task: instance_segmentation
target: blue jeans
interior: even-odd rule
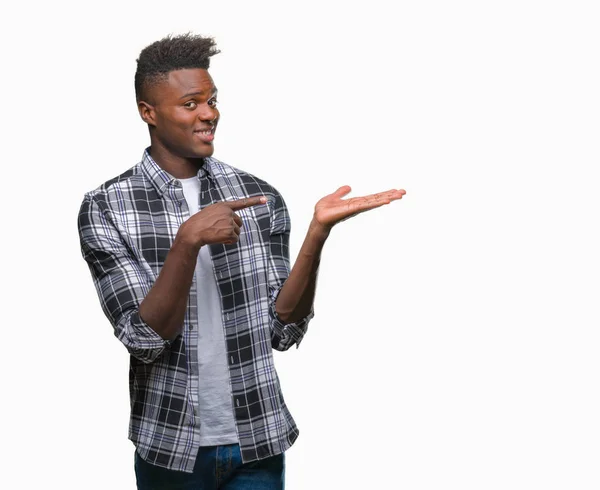
[[[284,453],[269,458],[242,464],[239,444],[220,446],[200,447],[194,468],[193,473],[188,473],[167,469],[153,465],[143,460],[136,451],[135,456],[135,471],[138,490],[244,490],[248,489],[257,490],[284,490]]]

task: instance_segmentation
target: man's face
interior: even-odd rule
[[[213,141],[216,128],[219,118],[219,112],[216,107],[217,101],[217,90],[207,70],[201,69],[183,69],[170,72],[167,79],[147,88],[148,102],[153,108],[151,121],[146,120],[150,124],[153,143],[161,146],[169,153],[176,157],[185,158],[204,158],[212,155],[214,150]]]

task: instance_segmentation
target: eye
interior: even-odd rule
[[[216,98],[211,98],[210,100],[209,98],[208,105],[211,107],[216,107],[218,103]]]
[[[196,109],[197,105],[198,104],[194,101],[189,101],[185,103],[184,106],[185,107],[188,109],[192,110]]]

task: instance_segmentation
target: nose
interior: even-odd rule
[[[203,104],[203,110],[198,112],[198,116],[201,121],[206,122],[214,122],[218,119],[219,115],[219,111],[216,107],[212,107],[207,104]]]

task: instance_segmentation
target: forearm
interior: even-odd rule
[[[188,244],[177,236],[166,258],[160,273],[153,286],[140,305],[139,310],[140,317],[155,331],[164,339],[169,340],[175,339],[182,329],[190,290],[196,265],[199,247]]]
[[[285,323],[294,323],[305,317],[310,313],[314,300],[317,279],[322,249],[331,229],[325,228],[313,220],[310,225],[304,241],[294,265],[277,298],[275,306],[278,317]]]

